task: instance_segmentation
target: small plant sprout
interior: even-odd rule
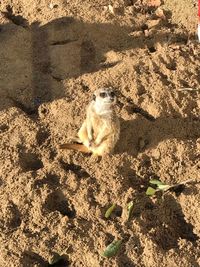
[[[115,209],[116,208],[116,204],[114,204],[110,206],[107,210],[105,214],[105,217],[107,220]]]
[[[169,189],[170,187],[170,186],[165,184],[158,180],[154,179],[149,181],[151,185],[152,184],[153,184],[157,186],[157,189],[165,191]]]
[[[134,205],[133,201],[130,201],[127,206],[128,216],[128,221],[130,219],[133,209]]]
[[[164,191],[164,192],[170,189],[175,188],[181,185],[183,185],[192,181],[193,181],[192,179],[181,182],[173,185],[169,185],[165,184],[162,182],[158,180],[154,179],[153,179],[149,181],[149,183],[156,186],[156,188],[151,187],[151,186],[147,188],[146,193],[146,195],[151,196],[153,196],[156,192],[160,191]]]
[[[156,193],[156,189],[152,188],[153,187],[148,187],[146,191],[146,195],[148,196],[152,196]]]
[[[102,256],[109,258],[115,256],[116,256],[116,255],[118,252],[121,246],[122,240],[117,240],[119,241],[114,241],[106,247],[105,251],[103,252]]]

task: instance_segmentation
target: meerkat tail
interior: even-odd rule
[[[86,153],[91,153],[91,152],[85,145],[81,144],[73,144],[67,143],[65,144],[59,145],[59,148],[62,149],[74,150]]]

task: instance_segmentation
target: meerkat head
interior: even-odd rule
[[[96,90],[93,95],[93,100],[96,102],[98,102],[102,104],[103,106],[103,104],[107,105],[111,105],[110,106],[116,103],[116,95],[114,89],[110,87],[106,88],[101,88]]]
[[[96,110],[96,112],[100,114],[104,114],[111,111],[114,104],[115,106],[116,102],[116,95],[114,89],[110,87],[106,88],[101,88],[95,91],[93,95],[94,106]]]

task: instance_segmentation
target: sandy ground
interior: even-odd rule
[[[99,0],[95,1],[89,0],[2,0],[0,4],[0,199],[0,267],[46,267],[57,257],[63,255],[63,259],[53,266],[113,267],[117,266],[150,267],[196,267],[200,265],[200,162],[200,90],[200,46],[197,41],[196,33],[197,13],[197,0],[162,0],[160,8],[147,5],[148,1],[136,0]],[[121,137],[114,154],[98,160],[77,152],[57,150],[58,144],[64,143],[69,136],[75,135],[85,116],[85,109],[90,100],[94,90],[105,85],[113,86],[118,93],[118,112],[121,123]],[[193,178],[193,182],[178,190],[151,198],[146,196],[145,192],[152,177],[169,184],[174,184]],[[117,257],[106,259],[101,256],[104,250],[114,239],[123,241]],[[104,218],[105,211],[114,202],[118,207],[108,220]],[[133,212],[129,221],[127,217],[127,204],[132,200],[134,204]],[[181,90],[188,87],[195,90]],[[160,2],[151,0],[152,4]]]

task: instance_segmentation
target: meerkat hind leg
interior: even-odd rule
[[[89,139],[87,130],[87,126],[86,121],[84,122],[83,123],[79,131],[78,132],[78,136],[80,140],[85,146],[89,147]]]
[[[113,151],[113,149],[109,147],[109,145],[105,143],[104,143],[100,144],[101,145],[95,147],[91,149],[93,154],[93,155],[98,156],[104,156],[112,153]]]

